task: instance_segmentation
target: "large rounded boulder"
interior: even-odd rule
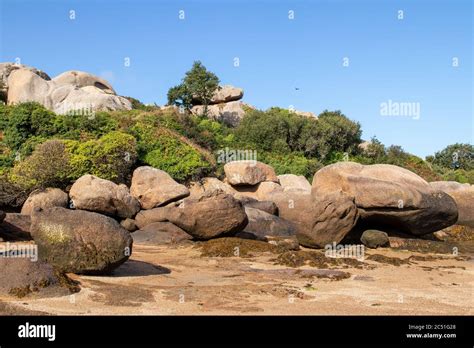
[[[60,189],[56,188],[48,188],[40,190],[36,190],[31,193],[23,205],[21,210],[21,214],[30,215],[35,208],[48,208],[56,206],[64,208],[68,206],[68,196],[65,192]]]
[[[60,272],[84,274],[101,274],[108,273],[120,265],[128,259],[132,251],[132,238],[129,232],[122,227],[112,218],[92,212],[54,207],[46,210],[36,209],[32,215],[31,233],[38,247],[39,258],[50,264]]]
[[[455,223],[458,217],[458,210],[454,199],[444,192],[434,189],[422,178],[410,171],[397,166],[384,164],[366,165],[350,162],[339,162],[320,169],[314,176],[312,186],[312,194],[317,197],[341,191],[353,199],[359,211],[361,223],[364,227],[384,230],[391,229],[416,235],[421,235],[431,233],[449,226]]]
[[[74,207],[77,209],[86,210],[123,218],[131,218],[140,210],[140,206],[138,200],[131,196],[127,187],[122,184],[118,185],[108,180],[102,179],[92,175],[84,175],[77,180],[72,186],[69,193]]]
[[[359,214],[353,199],[347,195],[339,191],[317,197],[298,191],[284,192],[277,193],[271,196],[272,201],[278,206],[279,216],[287,221],[293,223],[296,229],[296,235],[300,244],[307,247],[314,248],[324,248],[327,244],[338,243],[350,232],[351,232],[358,222]]]
[[[185,186],[178,183],[167,173],[161,170],[147,166],[143,166],[136,169],[133,174],[130,190],[132,196],[138,199],[143,209],[150,209],[167,204],[185,197],[189,196],[190,192]]]
[[[78,71],[66,71],[57,76],[52,79],[52,81],[59,85],[71,85],[79,88],[83,87],[92,86],[98,88],[106,93],[116,95],[115,91],[111,85],[107,81],[92,74],[86,72]]]
[[[150,223],[168,221],[179,227],[196,239],[205,240],[221,236],[229,236],[241,231],[244,229],[248,222],[247,216],[241,202],[230,195],[219,191],[207,193],[197,198],[191,197],[185,199],[180,203],[173,203],[166,206],[148,210],[143,210],[137,214],[136,219],[137,226],[141,229]]]
[[[442,191],[446,193],[452,197],[456,202],[458,209],[459,214],[458,217],[457,224],[472,227],[474,227],[474,186],[469,184],[462,184],[457,182],[449,181],[439,181],[437,182],[431,182],[430,184],[433,189]]]
[[[241,161],[235,161],[229,162],[224,165],[224,171],[229,184],[234,185],[255,185],[261,182],[266,181],[272,181],[278,183],[278,179],[273,168],[266,164],[257,161],[247,160],[243,160]]]

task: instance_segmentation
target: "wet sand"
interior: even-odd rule
[[[201,250],[191,243],[183,245],[157,246],[135,244],[131,258],[110,276],[87,276],[69,275],[80,283],[81,291],[71,295],[42,298],[41,294],[34,293],[22,298],[5,295],[0,295],[0,314],[5,315],[19,314],[88,315],[215,315],[375,315],[379,314],[398,315],[474,315],[474,259],[470,256],[456,257],[451,254],[422,253],[386,248],[366,251],[365,259],[358,265],[345,264],[321,268],[306,265],[296,268],[276,263],[278,255],[270,252],[260,252],[250,257],[215,257],[201,256]]]

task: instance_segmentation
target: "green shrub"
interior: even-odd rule
[[[4,125],[3,138],[4,143],[11,149],[15,151],[19,149],[22,144],[29,138],[33,136],[38,136],[47,137],[55,134],[54,122],[56,115],[38,103],[32,102],[28,102],[12,106],[3,106],[2,118],[6,118],[1,122]]]
[[[200,177],[209,171],[211,166],[208,162],[204,160],[200,152],[196,149],[182,141],[173,133],[163,128],[156,128],[152,125],[143,123],[138,123],[132,130],[132,132],[138,140],[138,148],[139,158],[142,162],[151,166],[165,171],[171,175],[174,179],[183,181],[192,178]]]
[[[321,169],[323,166],[320,162],[315,159],[309,159],[302,155],[294,154],[285,154],[263,153],[258,153],[258,160],[271,166],[274,168],[277,175],[288,174],[303,175],[311,182],[312,178],[317,170]]]
[[[68,175],[70,171],[69,162],[69,157],[64,143],[59,140],[50,140],[37,146],[32,155],[17,163],[13,169],[10,176],[10,181],[25,190],[31,190],[36,188],[57,187],[64,187],[68,182]]]
[[[455,169],[474,170],[474,145],[468,144],[464,144],[456,143],[448,146],[444,149],[440,151],[435,153],[435,155],[429,158],[433,164],[446,168],[451,169]]]
[[[35,188],[56,187],[63,187],[85,174],[90,174],[119,183],[127,181],[137,158],[136,147],[136,141],[131,135],[119,132],[111,132],[96,140],[81,142],[73,140],[49,140],[37,146],[31,155],[15,165],[10,176],[11,181],[26,190]]]

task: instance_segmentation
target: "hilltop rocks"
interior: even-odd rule
[[[223,86],[219,86],[217,90],[215,91],[213,96],[211,99],[210,104],[216,104],[225,103],[242,99],[244,93],[243,89],[229,85],[225,85]],[[198,98],[193,98],[193,104],[195,105],[202,104],[202,100],[196,99]]]
[[[67,71],[51,79],[58,85],[70,85],[81,88],[82,87],[93,86],[100,89],[106,93],[116,95],[115,91],[111,85],[106,81],[94,75],[85,72],[79,71]]]
[[[240,100],[244,94],[243,89],[228,85],[220,86],[215,92],[207,108],[207,117],[216,120],[221,121],[233,127],[238,125],[245,114],[245,107],[251,107],[241,101]],[[195,115],[200,115],[204,114],[205,107],[200,99],[194,98],[193,103],[194,106],[191,109],[191,113]]]
[[[245,110],[246,104],[240,101],[232,101],[224,103],[211,105],[208,105],[207,113],[207,117],[217,121],[220,121],[232,127],[236,127],[241,121],[245,114]],[[200,115],[204,114],[205,107],[202,105],[196,105],[191,108],[191,113],[194,115]]]
[[[111,85],[106,81],[89,73],[77,71],[68,71],[58,76],[51,80],[48,75],[34,68],[8,63],[0,63],[0,74],[2,79],[5,83],[5,88],[2,92],[6,95],[6,100],[8,104],[15,104],[30,101],[34,101],[59,114],[67,114],[73,112],[80,112],[83,114],[92,114],[97,111],[130,110],[132,106],[130,101],[123,97],[117,96]]]
[[[135,218],[137,225],[140,229],[151,223],[169,221],[179,227],[192,236],[197,239],[205,240],[221,236],[232,235],[244,229],[248,222],[247,216],[241,203],[230,195],[220,192],[207,193],[197,198],[190,197],[183,200],[180,204],[176,203],[146,211],[141,211]]]
[[[449,181],[446,182],[440,181],[436,182],[431,182],[430,185],[433,189],[442,191],[446,193],[454,199],[458,208],[459,215],[458,216],[457,224],[474,227],[474,186],[467,184],[461,184],[457,182]]]
[[[266,181],[272,181],[278,183],[278,179],[273,168],[263,163],[256,161],[246,160],[241,161],[233,161],[225,164],[224,167],[225,174],[228,181],[231,185],[255,185],[261,182]]]
[[[311,185],[308,181],[304,176],[299,176],[291,174],[287,174],[283,175],[280,175],[277,177],[281,186],[282,187],[284,191],[295,191],[293,190],[301,191],[307,193],[311,193]]]
[[[101,274],[110,272],[128,259],[131,254],[132,240],[130,233],[123,228],[112,218],[92,212],[76,210],[70,210],[58,207],[53,207],[46,210],[36,209],[32,215],[31,233],[37,245],[40,259],[49,263],[60,272],[66,272],[85,274]]]
[[[131,196],[127,187],[122,184],[118,185],[110,181],[102,179],[92,175],[84,175],[77,180],[72,186],[70,192],[71,199],[75,208],[86,210],[123,218],[131,218],[140,210],[140,206],[138,200]]]
[[[12,71],[19,70],[28,70],[37,75],[43,79],[48,81],[52,79],[44,72],[35,68],[26,65],[6,62],[7,63],[0,63],[0,81],[4,84],[4,89],[0,91],[6,94],[8,87],[8,79]]]
[[[442,229],[455,223],[458,217],[456,204],[450,196],[443,192],[435,190],[425,181],[417,175],[403,168],[391,165],[379,164],[366,166],[351,162],[340,162],[325,167],[318,171],[313,178],[312,193],[315,197],[323,196],[330,193],[342,191],[354,200],[359,212],[362,225],[369,228],[382,228],[389,227],[416,235],[427,234]]]
[[[43,190],[36,190],[31,193],[23,205],[21,210],[21,214],[27,215],[31,214],[35,207],[42,208],[47,208],[56,206],[61,207],[67,207],[68,203],[68,195],[60,189],[56,188],[47,188]]]
[[[136,168],[133,174],[130,192],[132,196],[138,199],[143,209],[151,209],[185,197],[189,196],[190,192],[184,185],[179,184],[171,178],[169,174],[161,170],[146,166]]]

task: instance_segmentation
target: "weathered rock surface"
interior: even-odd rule
[[[329,194],[317,196],[306,194],[299,192],[281,192],[272,195],[272,200],[278,207],[280,217],[294,224],[299,243],[304,246],[314,248],[324,248],[327,244],[338,243],[355,227],[359,217],[358,211],[352,198],[341,192],[334,192]]]
[[[239,199],[244,207],[248,207],[260,210],[272,215],[277,215],[278,217],[278,208],[274,202],[270,201],[260,201],[256,199],[249,197],[241,197]]]
[[[249,222],[243,231],[235,235],[240,237],[265,241],[268,241],[268,237],[278,237],[283,239],[296,236],[296,229],[293,224],[279,217],[257,209],[246,206],[245,209]]]
[[[56,206],[66,208],[68,205],[68,195],[63,191],[57,188],[47,188],[43,190],[36,190],[31,193],[23,205],[21,210],[21,214],[27,215],[31,214],[35,207],[42,208],[48,208]]]
[[[69,193],[74,206],[77,209],[92,211],[112,216],[117,216],[123,218],[132,218],[140,209],[140,205],[137,199],[131,196],[127,187],[122,184],[118,185],[108,180],[102,179],[92,175],[84,175],[77,180],[72,186]]]
[[[116,94],[112,86],[105,80],[96,76],[86,72],[72,70],[64,72],[57,76],[52,79],[52,81],[59,85],[71,85],[78,88],[90,86],[96,87],[108,94]]]
[[[222,122],[232,127],[236,127],[241,121],[245,114],[245,108],[249,106],[241,101],[230,101],[230,102],[211,105],[208,105],[207,113],[207,117],[214,120]],[[191,113],[194,115],[203,115],[205,108],[203,105],[196,105],[191,108]]]
[[[255,185],[262,182],[267,181],[272,181],[278,184],[278,179],[273,168],[261,162],[248,160],[242,161],[233,161],[225,164],[224,167],[225,174],[229,184],[234,185]]]
[[[253,198],[253,199],[265,201],[266,200],[271,200],[272,194],[283,192],[283,188],[277,183],[269,181],[265,181],[253,186],[247,185],[235,186],[234,188],[237,192],[234,196],[239,199],[243,199],[245,197]]]
[[[54,291],[54,296],[67,295],[70,291],[66,288],[61,288],[62,284],[66,278],[59,279],[52,266],[46,263],[29,258],[21,257],[0,257],[0,293],[11,295],[22,298],[32,293],[43,292],[47,287],[48,293]]]
[[[115,95],[115,92],[108,82],[98,77],[84,72],[72,71],[62,74],[52,80],[45,74],[37,69],[15,65],[11,65],[11,63],[3,63],[0,67],[0,71],[3,80],[6,80],[7,89],[2,92],[7,94],[7,104],[14,104],[31,101],[37,102],[43,105],[47,108],[59,114],[66,114],[74,112],[90,115],[97,111],[130,110],[132,106],[130,101],[123,97]]]
[[[145,226],[145,227],[133,233],[132,236],[134,243],[149,244],[157,245],[164,244],[176,244],[187,240],[191,240],[192,236],[187,233],[183,230],[170,222],[155,222]]]
[[[17,213],[6,213],[2,223],[0,223],[0,236],[6,240],[30,240],[31,236],[30,232],[31,220],[30,215],[19,214]]]
[[[221,236],[227,236],[232,235],[243,230],[248,222],[247,216],[241,203],[230,195],[220,192],[207,193],[197,198],[190,197],[183,200],[180,204],[175,203],[165,206],[139,212],[135,219],[137,226],[141,229],[151,223],[169,221],[179,227],[192,236],[197,239],[205,240]]]
[[[132,196],[138,199],[143,209],[151,209],[180,199],[189,196],[190,192],[185,186],[180,184],[173,180],[169,174],[161,170],[147,166],[143,166],[136,169],[133,174],[130,192]]]
[[[364,227],[385,230],[389,227],[415,235],[421,235],[433,232],[454,224],[457,220],[458,216],[456,203],[448,194],[434,189],[422,178],[408,170],[396,166],[384,164],[368,165],[366,166],[351,162],[340,162],[325,167],[318,171],[313,178],[312,193],[315,197],[323,196],[329,193],[341,191],[345,193],[354,200],[361,218],[361,223]]]
[[[126,229],[127,231],[132,232],[137,230],[138,228],[135,222],[135,220],[128,218],[126,218],[120,222],[120,225]]]
[[[112,218],[92,212],[77,210],[70,210],[56,207],[43,210],[35,210],[32,215],[31,233],[37,245],[40,259],[50,264],[58,271],[83,274],[102,274],[110,272],[128,259],[132,251],[132,239],[130,233],[122,227]]]
[[[308,181],[304,176],[299,176],[291,174],[286,174],[284,175],[279,175],[278,178],[280,186],[282,187],[284,191],[286,191],[299,190],[307,193],[311,193],[311,185]]]
[[[451,181],[439,181],[437,182],[431,182],[430,186],[437,190],[443,191],[452,197],[455,201],[458,208],[458,219],[456,223],[462,225],[474,227],[474,186],[467,184],[461,184],[457,182]]]
[[[390,246],[389,238],[387,233],[382,231],[374,230],[367,230],[362,233],[361,240],[361,242],[366,246],[370,248],[386,247]]]

